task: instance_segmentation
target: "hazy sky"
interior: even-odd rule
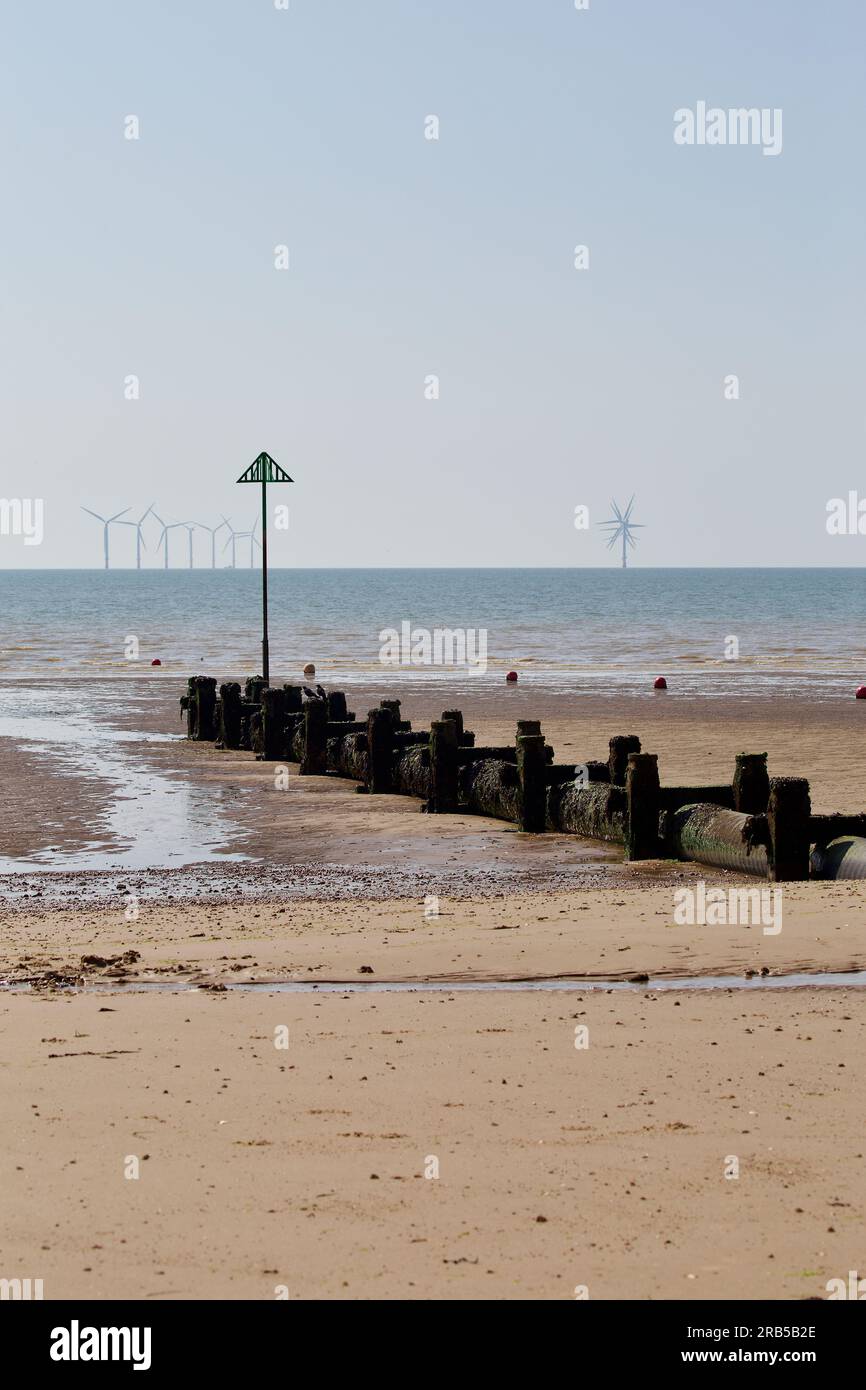
[[[862,0],[592,0],[585,12],[567,0],[289,0],[288,11],[262,0],[43,0],[4,7],[0,30],[3,199],[0,292],[2,497],[45,499],[45,539],[39,547],[0,535],[0,566],[99,565],[102,528],[78,509],[156,508],[168,519],[214,522],[223,509],[245,530],[256,515],[257,491],[232,482],[264,447],[297,479],[273,497],[291,504],[291,529],[273,537],[276,565],[595,565],[611,563],[600,530],[575,531],[575,505],[602,521],[610,499],[637,493],[638,565],[863,564],[866,536],[828,536],[826,500],[866,486],[864,459],[864,8]],[[756,146],[675,145],[673,112],[698,104],[782,109],[783,149],[773,158]],[[117,563],[133,559],[133,532],[115,532]],[[574,246],[589,246],[589,270],[574,269]],[[724,399],[727,375],[739,376],[740,400]],[[425,399],[425,377],[439,376],[439,400]],[[139,377],[140,400],[124,399],[126,378]],[[275,269],[276,246],[288,246],[289,270]],[[425,139],[427,117],[439,118],[439,140]],[[139,119],[139,139],[125,139],[127,116]]]

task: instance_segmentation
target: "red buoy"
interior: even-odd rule
[[[506,681],[510,683],[517,682],[518,678],[517,672],[513,671],[509,671],[506,676]]]
[[[660,676],[655,679],[653,688],[657,690],[667,690],[667,684],[666,679],[662,676]]]
[[[151,665],[154,666],[161,666],[161,660],[157,658],[152,660]]]
[[[855,698],[860,699],[866,699],[866,686],[862,685],[857,688],[855,694]]]

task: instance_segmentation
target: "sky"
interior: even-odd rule
[[[865,13],[861,0],[593,0],[581,11],[569,0],[287,0],[43,0],[4,8],[0,22],[0,139],[4,214],[0,222],[0,499],[43,502],[42,543],[0,533],[0,567],[94,567],[102,563],[102,526],[80,509],[140,515],[151,502],[164,520],[216,524],[223,512],[248,531],[258,510],[257,490],[233,482],[263,448],[296,480],[271,492],[290,508],[288,530],[271,531],[271,563],[282,566],[594,566],[617,563],[598,524],[634,493],[638,566],[862,565],[866,535],[828,535],[827,502],[866,488],[863,445]],[[782,152],[767,156],[760,145],[676,144],[674,115],[699,106],[782,111]],[[113,530],[112,563],[134,563],[134,531]],[[153,522],[144,563],[162,563]],[[210,563],[210,538],[199,532],[196,562]],[[589,528],[575,529],[575,507],[588,507]],[[588,247],[588,268],[575,268],[575,246]],[[171,564],[185,562],[185,545],[173,542]]]

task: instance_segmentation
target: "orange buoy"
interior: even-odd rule
[[[857,688],[855,694],[855,698],[860,699],[866,699],[866,686],[862,685]]]
[[[662,676],[660,676],[655,679],[653,688],[657,690],[667,690],[667,684],[666,679]]]
[[[514,683],[518,681],[518,676],[517,672],[513,671],[509,671],[506,676],[506,681],[510,683]]]

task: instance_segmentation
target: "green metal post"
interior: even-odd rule
[[[267,513],[266,490],[267,484],[264,469],[261,486],[262,490],[262,672],[265,682],[269,685],[269,649],[268,626],[268,591],[267,587],[268,569],[267,538]]]

